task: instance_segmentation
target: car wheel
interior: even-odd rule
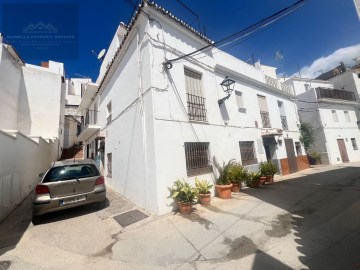
[[[100,202],[98,202],[97,205],[99,209],[101,209],[105,208],[106,204],[106,200]]]
[[[34,216],[33,215],[32,220],[33,225],[39,225],[42,221],[42,216]]]

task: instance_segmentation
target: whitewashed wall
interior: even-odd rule
[[[0,41],[0,104],[1,102],[0,111],[0,115],[3,117],[0,117],[0,129],[17,129],[18,103],[20,93],[20,89],[22,81],[22,65],[17,62],[14,58],[8,51]]]
[[[19,132],[8,131],[8,132],[0,130],[0,204],[0,221],[4,219],[34,188],[40,179],[39,179],[38,175],[46,170],[53,161],[57,160],[59,142],[57,140],[53,141],[46,141],[40,137],[33,137],[31,138]]]

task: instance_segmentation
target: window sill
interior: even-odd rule
[[[193,123],[204,124],[208,125],[210,123],[208,121],[194,120],[189,120],[190,123]]]
[[[213,170],[211,166],[209,167],[195,169],[187,170],[187,175],[188,177],[201,175],[211,173],[213,172]]]

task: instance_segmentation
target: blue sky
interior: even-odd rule
[[[274,52],[281,50],[283,54],[282,64],[283,70],[287,76],[294,74],[297,70],[297,64],[302,70],[303,75],[312,76],[326,71],[336,65],[342,60],[351,65],[350,59],[360,54],[360,22],[355,10],[353,0],[307,0],[306,4],[297,11],[266,28],[252,35],[233,47],[225,48],[225,51],[245,61],[249,59],[253,53],[256,60],[260,59],[261,63],[279,67],[278,71],[282,72],[279,62],[275,61]],[[77,77],[77,74],[90,77],[95,80],[98,74],[100,63],[91,52],[92,50],[99,51],[108,46],[118,25],[121,21],[127,23],[133,12],[133,7],[125,0],[67,0],[45,1],[37,0],[36,3],[79,3],[78,22],[79,38],[78,42],[79,52],[77,57],[64,61],[60,52],[55,56],[45,51],[41,59],[31,59],[32,52],[30,48],[16,48],[26,62],[38,64],[49,59],[65,63],[67,77]],[[215,41],[240,30],[270,15],[275,12],[296,2],[288,0],[266,0],[216,1],[212,0],[204,1],[181,0],[199,16],[201,29],[205,26],[207,36]],[[159,0],[155,2],[159,4],[190,24],[196,18],[175,0]],[[3,3],[35,3],[31,0],[0,0]],[[0,21],[0,32],[4,32],[4,23]],[[3,5],[0,5],[0,15],[3,10]],[[65,21],[67,17],[66,11],[63,15]],[[198,27],[198,21],[193,26]],[[15,19],[17,14],[12,14]]]

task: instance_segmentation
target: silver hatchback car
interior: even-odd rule
[[[51,212],[93,203],[98,203],[100,207],[104,207],[106,202],[106,188],[104,178],[100,173],[96,166],[94,161],[90,159],[84,160],[68,160],[55,162],[42,177],[41,182],[35,187],[35,194],[33,202],[33,224],[38,224],[41,220],[41,215]]]

